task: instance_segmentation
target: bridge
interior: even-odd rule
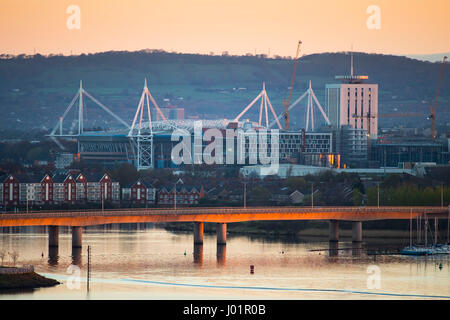
[[[10,214],[0,214],[0,227],[23,226],[48,226],[49,247],[58,247],[58,226],[70,226],[72,230],[72,248],[82,248],[82,227],[89,226],[111,224],[136,223],[187,222],[194,222],[194,244],[203,244],[203,237],[204,223],[217,223],[217,245],[226,245],[227,233],[227,223],[250,221],[311,220],[329,220],[329,242],[339,242],[339,221],[352,221],[352,241],[357,242],[362,242],[362,222],[366,221],[394,219],[399,220],[407,220],[419,217],[434,218],[436,229],[438,219],[450,219],[450,207],[443,207],[249,207],[245,208],[239,207],[189,207],[173,209],[166,208],[98,210],[76,211],[49,211],[21,212]]]

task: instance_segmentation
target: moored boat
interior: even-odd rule
[[[433,254],[433,250],[432,250],[429,248],[419,247],[413,246],[409,246],[404,248],[399,252],[403,255],[413,255],[420,256],[425,255],[425,256]]]

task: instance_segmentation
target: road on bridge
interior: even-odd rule
[[[17,226],[87,226],[109,224],[136,223],[181,222],[205,222],[226,223],[250,221],[285,220],[329,220],[352,221],[362,221],[396,219],[413,219],[419,216],[425,216],[429,218],[448,219],[450,212],[450,207],[249,207],[245,208],[239,207],[186,207],[175,209],[168,208],[128,209],[73,211],[45,211],[9,213],[0,214],[0,227]]]

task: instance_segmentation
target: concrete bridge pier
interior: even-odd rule
[[[82,246],[82,227],[80,226],[73,226],[72,229],[72,247],[75,248],[81,248]]]
[[[434,244],[437,244],[438,242],[438,237],[439,231],[438,224],[438,220],[435,216],[434,221]]]
[[[227,235],[227,227],[226,223],[218,223],[217,226],[217,245],[226,245]]]
[[[217,265],[221,266],[225,265],[226,259],[226,246],[224,245],[218,245],[217,248],[217,255],[216,253],[217,259]]]
[[[48,259],[48,263],[50,266],[54,266],[58,265],[58,258],[59,260],[58,253],[58,247],[56,246],[50,247],[49,245],[48,252],[49,250]]]
[[[338,241],[330,241],[329,244],[329,249],[328,253],[329,257],[334,257],[338,256],[338,253],[339,245]]]
[[[357,257],[359,257],[361,255],[362,251],[362,242],[353,242],[352,245],[352,256]]]
[[[353,221],[352,224],[352,241],[355,242],[362,242],[362,221]]]
[[[198,245],[203,244],[204,227],[204,223],[202,222],[194,222],[194,245]]]
[[[82,248],[80,247],[72,247],[72,264],[74,265],[81,266],[82,264]]]
[[[48,240],[49,248],[51,248],[58,247],[59,243],[59,230],[58,226],[48,226],[48,236],[49,242]]]
[[[200,267],[203,263],[203,244],[194,244],[194,251],[193,253],[194,263],[200,265]]]
[[[329,241],[332,242],[338,242],[339,240],[339,221],[337,220],[330,220],[329,223]]]

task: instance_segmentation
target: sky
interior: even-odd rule
[[[0,0],[0,54],[76,54],[123,50],[132,51],[146,49],[159,49],[186,53],[221,54],[225,51],[238,55],[251,53],[286,56],[295,56],[298,40],[302,41],[302,54],[349,51],[376,53],[406,55],[450,52],[450,1],[445,0],[273,0],[115,0]],[[72,4],[79,8],[79,15],[74,11],[67,11]],[[375,5],[375,11],[366,11]]]

